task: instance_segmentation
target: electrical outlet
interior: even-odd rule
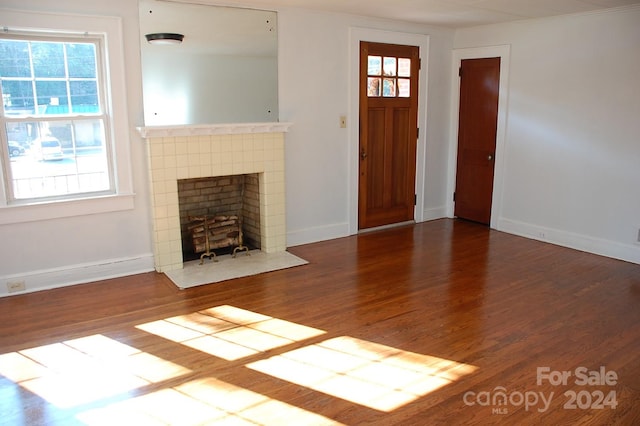
[[[17,281],[11,281],[7,282],[7,288],[9,293],[19,292],[20,291],[24,291],[26,288],[25,281],[21,280]]]
[[[347,126],[347,117],[343,115],[341,116],[340,117],[340,128],[346,128]]]

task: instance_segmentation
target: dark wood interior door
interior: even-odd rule
[[[500,65],[500,58],[462,59],[460,71],[460,98],[457,163],[454,216],[489,225],[491,217],[497,126]]]
[[[414,220],[417,128],[419,57],[419,47],[365,42],[361,42],[360,51],[360,75],[359,208],[359,229],[363,229]]]

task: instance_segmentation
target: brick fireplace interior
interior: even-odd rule
[[[238,216],[241,220],[243,236],[243,244],[250,249],[261,249],[260,226],[260,198],[259,185],[260,173],[189,179],[178,180],[178,192],[183,259],[185,261],[197,259],[201,256],[193,247],[192,233],[189,229],[194,222],[193,217]],[[213,250],[218,254],[224,254],[232,252],[234,246]]]

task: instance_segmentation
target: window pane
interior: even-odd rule
[[[395,79],[387,78],[385,78],[383,82],[383,96],[386,97],[394,97],[396,96],[395,87]]]
[[[20,122],[4,122],[7,135],[5,151],[9,153],[9,161],[5,168],[10,199],[19,201],[43,198],[62,198],[79,194],[112,192],[111,164],[102,117],[96,118],[73,117],[77,114],[100,114],[99,81],[96,44],[83,41],[67,43],[57,42],[0,40],[0,76],[2,80],[3,104],[6,116],[14,118],[23,117]],[[57,116],[57,120],[46,119],[52,115]]]
[[[108,171],[108,158],[105,146],[105,137],[101,119],[30,122],[22,123],[7,123],[7,133],[19,140],[15,143],[26,146],[24,154],[12,157],[10,164],[10,178],[14,199],[28,199],[42,197],[61,196],[87,192],[99,192],[109,190],[111,186]]]
[[[71,95],[72,112],[76,114],[91,113],[99,113],[97,82],[95,81],[73,81],[69,83]]]
[[[399,58],[398,61],[398,76],[403,77],[410,77],[411,75],[411,59],[405,58]]]
[[[65,69],[63,47],[62,43],[36,42],[31,43],[34,74],[36,78],[65,78]]]
[[[380,92],[381,80],[380,78],[373,77],[369,77],[368,80],[368,88],[367,92],[369,97],[378,97],[380,96]]]
[[[5,40],[0,40],[0,77],[31,77],[31,73],[28,43],[23,41]]]
[[[25,155],[26,151],[26,150],[25,146],[13,140],[9,140],[8,143],[7,150],[9,157],[10,161],[16,161],[18,157],[23,156]]]
[[[96,78],[97,73],[96,71],[95,48],[94,44],[66,44],[69,78]]]
[[[384,75],[387,76],[396,76],[396,58],[392,57],[385,57],[384,60]]]
[[[377,75],[377,76],[381,75],[382,71],[382,57],[378,56],[368,56],[368,75]]]
[[[401,97],[410,97],[410,80],[408,79],[399,79],[397,80],[398,88],[398,96]]]
[[[19,144],[26,150],[30,148],[31,137],[30,130],[26,123],[18,122],[20,123],[11,123],[7,124],[7,134],[8,140]]]
[[[32,83],[29,81],[19,81],[3,80],[2,83],[3,103],[6,115],[9,116],[15,116],[33,114],[35,113],[35,109]]]
[[[38,114],[69,114],[68,106],[67,86],[64,81],[36,81],[36,88],[38,107]]]

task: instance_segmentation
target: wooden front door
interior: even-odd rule
[[[360,42],[360,81],[359,200],[358,227],[363,229],[414,220],[417,128],[419,57],[419,47],[367,42]]]
[[[460,71],[460,98],[456,187],[454,197],[455,205],[454,216],[485,224],[490,224],[492,199],[496,143],[500,64],[500,58],[462,59]]]

